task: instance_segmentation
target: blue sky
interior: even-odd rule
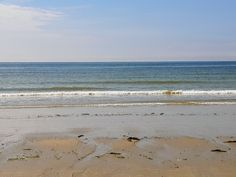
[[[175,60],[232,60],[236,59],[236,25],[235,21],[236,17],[236,0],[127,0],[0,0],[0,61],[144,61]]]

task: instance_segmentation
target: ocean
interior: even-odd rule
[[[223,61],[219,62],[121,62],[67,63],[0,63],[0,107],[17,106],[21,107],[28,106],[57,106],[95,104],[101,105],[118,104],[122,105],[129,104],[232,104],[236,103],[236,61]]]

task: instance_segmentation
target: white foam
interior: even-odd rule
[[[173,95],[177,96],[184,95],[212,95],[236,95],[236,90],[157,90],[155,91],[73,91],[43,92],[28,92],[8,93],[2,93],[1,92],[0,97],[52,97],[73,96],[98,96],[96,97],[105,96],[145,96],[166,95]]]
[[[92,104],[84,105],[82,106],[95,107],[104,107],[121,106],[119,107],[126,106],[153,106],[158,105],[156,106],[165,105],[236,105],[236,102],[211,102],[193,101],[195,102],[189,101],[191,102],[157,102],[145,103],[147,102],[139,103],[115,103],[99,104]]]
[[[124,103],[104,103],[86,104],[79,104],[81,105],[76,104],[72,105],[37,105],[25,106],[27,105],[21,106],[22,105],[16,106],[0,106],[0,109],[14,109],[33,108],[47,108],[66,107],[120,107],[139,106],[156,106],[175,105],[236,105],[236,101],[205,101],[207,102],[201,101],[191,101],[187,102],[148,102]]]

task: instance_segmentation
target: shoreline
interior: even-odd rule
[[[53,104],[47,105],[49,104],[36,105],[38,104],[32,105],[10,105],[4,106],[0,105],[0,109],[16,109],[35,108],[54,108],[73,107],[120,107],[139,106],[187,106],[210,105],[236,105],[236,100],[234,99],[225,99],[223,100],[193,100],[173,101],[175,100],[164,101],[154,102],[150,101],[146,102],[147,101],[139,102],[124,102],[104,103],[91,103],[85,104],[87,103],[75,104]]]
[[[188,135],[208,137],[225,136],[236,135],[236,124],[235,120],[236,114],[235,105],[228,104],[230,105],[143,105],[115,106],[89,106],[41,107],[0,109],[0,134],[13,134],[13,136],[19,135],[20,136],[25,134],[23,133],[31,133],[58,132],[58,130],[65,132],[75,128],[87,128],[96,130],[98,128],[103,128],[102,132],[105,136],[109,131],[114,132],[114,136],[118,132],[125,132],[127,128],[137,129],[139,133],[156,136],[156,134],[167,135]],[[113,127],[116,127],[117,132],[113,131]],[[149,127],[148,131],[144,126]],[[117,126],[113,126],[114,122]]]
[[[236,90],[211,90],[207,91],[199,90],[185,90],[187,91],[179,90],[159,90],[154,91],[82,91],[72,92],[74,91],[66,92],[29,92],[25,93],[21,92],[17,93],[4,93],[0,94],[0,109],[4,108],[15,107],[39,107],[72,106],[122,106],[163,105],[179,105],[183,104],[192,105],[215,104],[213,105],[222,104],[236,104]]]

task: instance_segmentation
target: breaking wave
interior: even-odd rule
[[[67,96],[95,96],[99,97],[106,96],[120,96],[118,97],[127,96],[156,96],[160,95],[173,96],[179,96],[184,95],[182,96],[194,95],[198,96],[211,95],[223,95],[221,96],[228,95],[236,95],[236,90],[166,90],[146,91],[93,91],[91,88],[91,91],[86,90],[88,88],[85,88],[85,92],[82,88],[80,91],[73,91],[73,89],[69,89],[66,91],[60,91],[60,89],[57,90],[59,91],[53,91],[33,92],[27,92],[7,93],[0,93],[0,97],[46,97]]]

